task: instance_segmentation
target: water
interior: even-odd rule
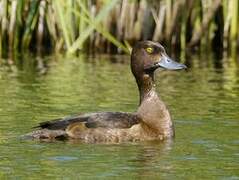
[[[177,72],[157,71],[157,89],[168,106],[174,119],[176,130],[176,139],[170,143],[149,142],[129,143],[108,145],[104,144],[85,144],[68,141],[64,142],[46,143],[34,141],[20,141],[19,136],[28,132],[39,122],[81,112],[104,111],[135,111],[138,103],[138,92],[129,68],[129,56],[116,56],[112,57],[106,56],[89,57],[82,55],[78,57],[70,57],[54,56],[45,58],[42,62],[39,58],[36,65],[35,58],[28,56],[24,57],[25,63],[19,61],[17,66],[8,66],[1,64],[0,71],[0,179],[41,179],[45,178],[56,179],[182,179],[239,179],[239,115],[238,111],[239,105],[239,71],[237,58],[224,58],[220,63],[215,63],[215,58],[210,56],[209,58],[193,56],[187,59],[192,60],[189,70]]]

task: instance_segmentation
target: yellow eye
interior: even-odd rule
[[[149,54],[153,53],[153,48],[151,47],[147,47],[146,50]]]

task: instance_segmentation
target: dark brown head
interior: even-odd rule
[[[164,47],[160,44],[156,42],[150,41],[143,41],[136,43],[136,44],[133,48],[131,56],[131,69],[136,79],[141,95],[152,88],[153,82],[154,76],[153,78],[154,72],[155,70],[160,67],[171,70],[175,70],[184,69],[186,68],[186,66],[170,59],[166,53]]]
[[[144,74],[149,74],[154,72],[157,68],[161,67],[166,69],[173,70],[185,69],[186,67],[185,65],[178,63],[170,58],[168,56],[165,51],[164,47],[160,44],[156,42],[150,41],[142,41],[137,43],[134,47],[132,51],[131,60],[131,69],[135,77],[140,76]]]

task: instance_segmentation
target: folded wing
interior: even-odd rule
[[[43,129],[56,130],[65,130],[69,125],[73,123],[80,122],[84,123],[87,128],[95,128],[99,127],[108,128],[129,128],[133,125],[139,123],[139,119],[136,114],[132,113],[118,112],[100,112],[98,113],[83,114],[81,115],[71,116],[44,122],[40,123],[38,127]]]

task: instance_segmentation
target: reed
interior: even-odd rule
[[[237,37],[238,36],[238,32],[239,28],[238,29],[239,23],[239,19],[238,21],[239,17],[238,19],[239,15],[238,10],[239,9],[238,6],[239,5],[238,0],[232,0],[231,2],[230,0],[231,16],[231,26],[230,41],[234,42],[233,43],[233,46],[235,46]]]
[[[135,41],[140,40],[150,39],[169,45],[172,50],[187,49],[209,49],[214,46],[221,48],[228,49],[232,46],[238,46],[239,20],[239,5],[238,0],[199,0],[197,1],[191,0],[93,0],[32,0],[0,0],[0,56],[5,57],[12,56],[12,54],[30,50],[40,54],[47,51],[54,52],[66,52],[71,54],[80,51],[86,52],[129,53],[132,45]],[[217,43],[221,38],[223,43]]]

